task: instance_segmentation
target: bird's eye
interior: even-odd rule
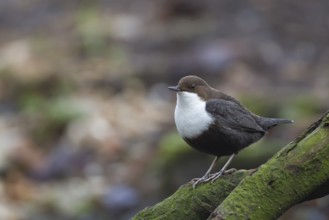
[[[196,85],[195,87],[195,84],[191,84],[190,87],[190,89],[195,89]]]

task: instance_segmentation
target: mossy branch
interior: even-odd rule
[[[179,188],[174,194],[163,201],[152,207],[147,208],[138,213],[133,219],[212,219],[276,219],[292,206],[306,200],[317,198],[329,194],[329,111],[322,118],[310,126],[308,130],[294,141],[286,146],[266,163],[261,166],[256,170],[241,170],[224,176],[212,183],[200,184],[194,191],[189,183]]]
[[[174,220],[177,219],[206,219],[211,213],[228,195],[240,182],[244,178],[252,172],[251,170],[244,170],[242,171],[238,171],[220,178],[212,184],[200,184],[193,190],[191,183],[186,184],[182,186],[171,196],[156,205],[152,207],[149,207],[138,213],[133,219],[155,219],[159,220],[161,219],[165,220],[170,219]]]

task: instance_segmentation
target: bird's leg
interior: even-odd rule
[[[212,162],[206,173],[205,173],[203,177],[199,178],[196,178],[191,181],[196,181],[193,184],[193,189],[195,189],[196,185],[200,183],[209,181],[209,178],[207,178],[215,165],[219,158],[217,155],[214,160]]]
[[[228,167],[231,162],[236,154],[232,154],[229,158],[228,160],[219,172],[212,174],[207,180],[207,181],[211,180],[211,182],[213,182],[225,172],[227,167]]]

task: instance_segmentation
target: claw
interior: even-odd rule
[[[224,172],[222,170],[214,174],[213,175],[211,179],[211,183],[212,183],[221,176],[222,176]]]
[[[237,171],[237,169],[236,168],[232,168],[230,169],[225,171],[224,174],[226,175],[227,174],[231,174]]]
[[[225,171],[222,170],[216,173],[210,175],[207,180],[209,181],[210,179],[212,183],[221,176],[223,176],[221,175],[231,174],[237,171],[235,168],[230,169]]]
[[[210,181],[207,179],[210,179],[206,176],[204,176],[200,178],[195,178],[191,181],[195,181],[192,186],[193,188],[194,190],[199,183],[204,183]]]

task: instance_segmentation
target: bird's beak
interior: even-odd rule
[[[168,88],[168,89],[176,92],[179,92],[180,90],[178,86],[171,86],[169,87]]]

